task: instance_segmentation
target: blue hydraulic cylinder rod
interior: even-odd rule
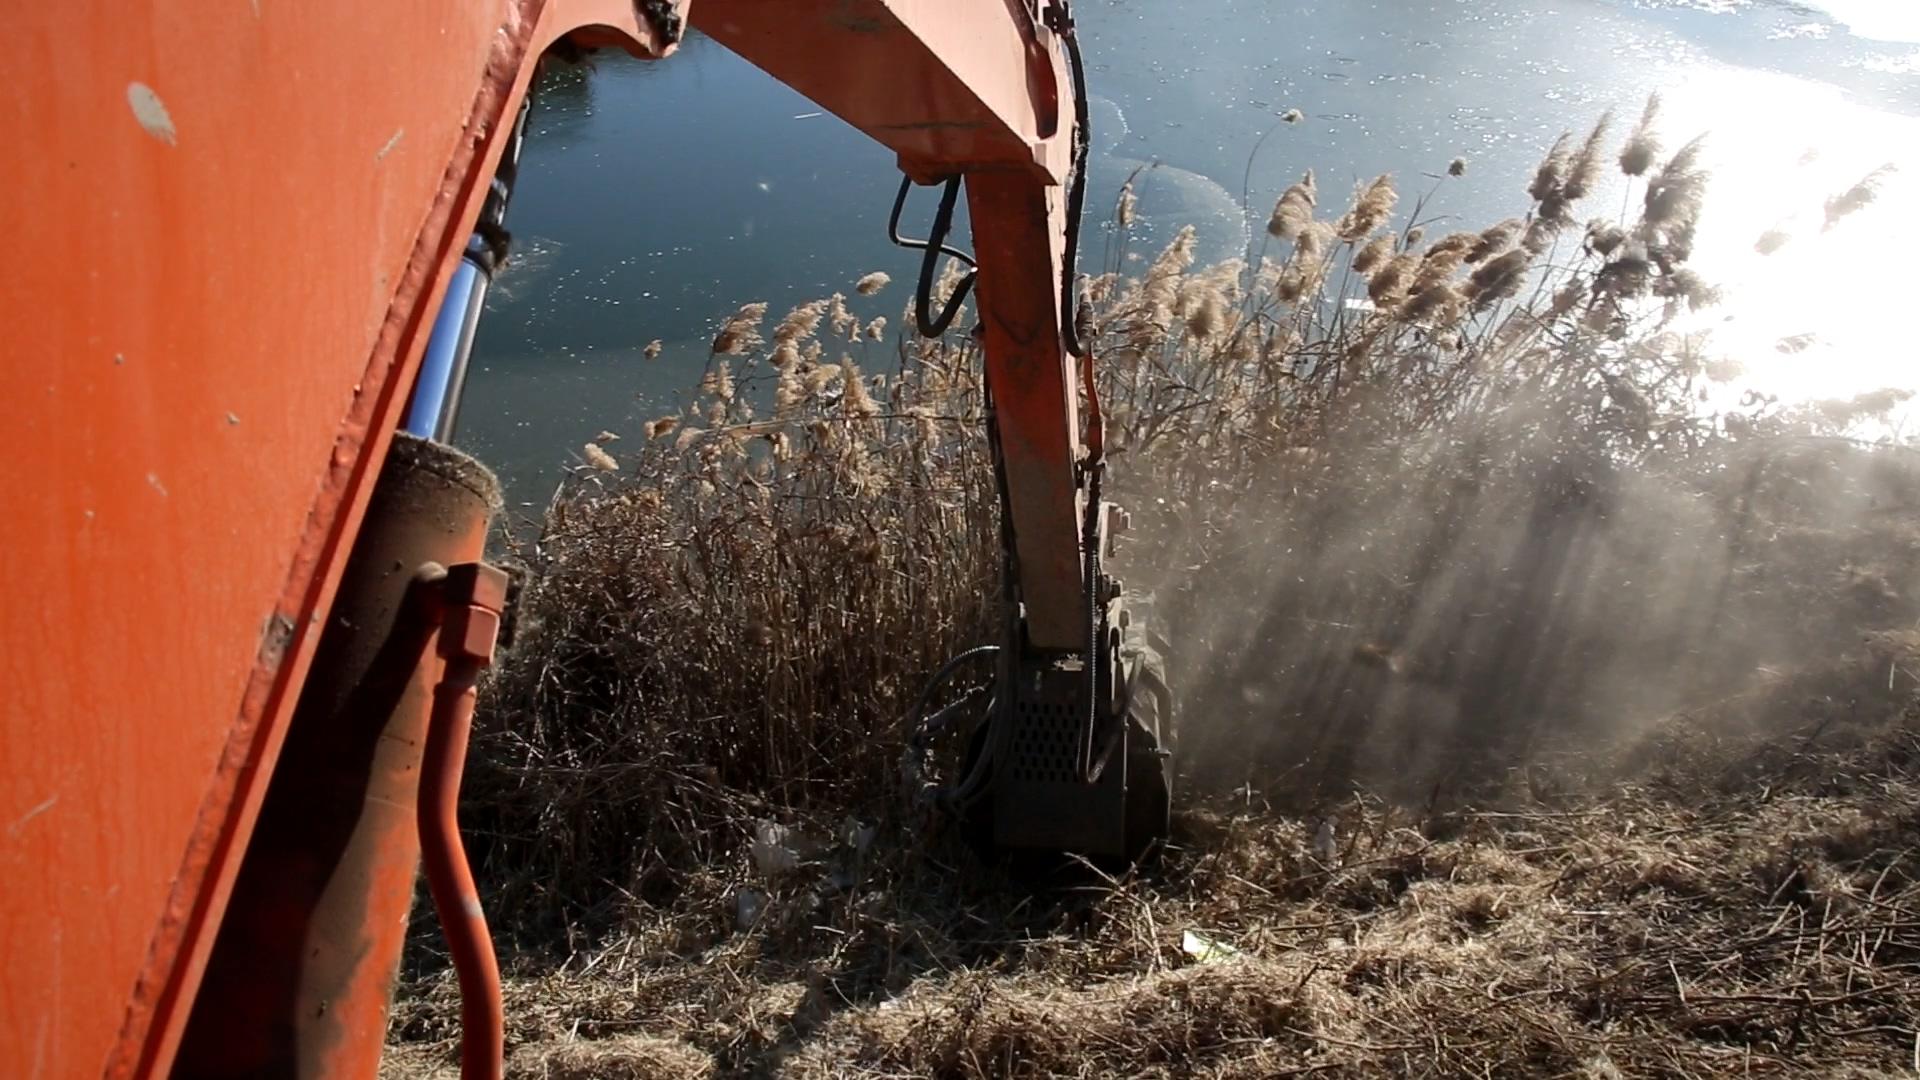
[[[471,249],[463,257],[452,278],[431,331],[403,428],[412,435],[450,443],[477,327],[491,278]]]
[[[504,227],[507,206],[517,174],[533,94],[523,100],[472,233],[436,316],[402,425],[407,433],[445,443],[452,441],[477,326],[494,273],[504,265],[509,238]]]

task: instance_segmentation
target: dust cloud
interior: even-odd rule
[[[1162,506],[1148,558],[1135,558],[1134,579],[1148,585],[1180,702],[1176,753],[1190,784],[1303,810],[1364,791],[1409,805],[1448,805],[1529,775],[1523,767],[1551,756],[1562,764],[1652,731],[1662,720],[1858,651],[1867,633],[1915,626],[1920,564],[1920,454],[1820,436],[1718,439],[1687,455],[1630,459],[1569,417],[1511,412],[1444,437],[1401,442],[1363,429],[1312,448],[1290,447],[1236,491],[1218,490],[1217,507]]]

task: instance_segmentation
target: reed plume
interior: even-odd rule
[[[754,302],[743,305],[723,323],[712,344],[711,351],[719,355],[744,355],[759,347],[763,342],[759,329],[769,306],[764,302]]]
[[[1390,175],[1383,174],[1359,188],[1352,206],[1335,226],[1340,240],[1355,243],[1367,237],[1388,220],[1397,201],[1397,194]]]
[[[1559,196],[1569,204],[1580,200],[1590,193],[1599,176],[1606,136],[1613,122],[1613,112],[1607,109],[1596,123],[1569,164],[1559,188]]]
[[[1874,170],[1850,188],[1826,201],[1823,231],[1830,230],[1846,217],[1868,206],[1877,198],[1880,188],[1898,170],[1894,164],[1887,163]]]
[[[1528,193],[1537,203],[1546,204],[1558,196],[1571,159],[1571,132],[1563,132],[1538,164],[1534,175],[1529,184]]]
[[[1394,242],[1392,236],[1382,235],[1373,238],[1356,252],[1351,263],[1353,270],[1362,275],[1368,275],[1394,255]]]
[[[1517,218],[1508,218],[1482,231],[1464,259],[1469,264],[1478,264],[1509,249],[1526,228],[1526,222]]]
[[[1660,145],[1655,128],[1660,106],[1660,95],[1656,92],[1649,95],[1640,119],[1623,148],[1618,160],[1622,172],[1629,177],[1640,177],[1652,166],[1659,153]]]
[[[1300,181],[1288,187],[1276,202],[1267,226],[1268,235],[1293,242],[1312,222],[1316,196],[1316,187],[1313,173],[1309,170]]]
[[[596,443],[588,442],[582,446],[582,455],[589,465],[598,471],[609,472],[618,471],[619,465],[613,456]]]

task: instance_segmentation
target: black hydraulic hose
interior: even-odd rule
[[[938,337],[948,329],[973,285],[977,272],[977,265],[971,255],[945,244],[961,179],[957,174],[946,180],[931,236],[925,240],[903,236],[899,230],[899,222],[912,181],[911,177],[903,175],[889,218],[888,239],[898,246],[924,251],[917,285],[914,312],[916,327],[924,337]],[[940,255],[946,255],[966,265],[969,270],[956,287],[938,318],[931,314],[931,296],[933,285],[933,271]]]
[[[983,746],[971,769],[959,782],[946,789],[935,797],[965,813],[988,789],[986,783],[995,763],[996,750],[990,738]],[[982,722],[991,723],[998,705],[998,698],[989,696],[984,714],[988,719]]]
[[[897,246],[918,250],[928,248],[931,244],[926,240],[903,236],[898,229],[906,199],[913,184],[912,177],[903,175],[891,211],[888,227],[888,239]],[[941,243],[937,248],[940,252],[961,262],[971,268],[977,265],[968,253]]]
[[[1099,546],[1099,521],[1103,464],[1094,462],[1088,476],[1087,508],[1083,525],[1085,547],[1083,569],[1087,607],[1087,647],[1083,662],[1086,703],[1085,724],[1080,750],[1080,771],[1083,782],[1090,784],[1098,781],[1104,769],[1111,747],[1100,722],[1111,702],[1102,700],[1103,668],[1107,622]]]
[[[1080,338],[1077,317],[1077,257],[1085,200],[1087,164],[1090,144],[1088,100],[1083,62],[1072,18],[1064,0],[1057,0],[1049,11],[1048,20],[1065,44],[1072,76],[1075,107],[1072,178],[1069,184],[1065,241],[1061,274],[1060,297],[1062,336],[1066,351],[1078,358],[1086,355],[1086,345]]]
[[[941,254],[949,251],[944,242],[949,231],[962,177],[957,174],[946,180],[929,239],[925,242],[916,295],[915,317],[919,333],[928,338],[940,337],[948,329],[971,289],[977,276],[977,270],[968,272],[958,283],[938,316],[932,316],[930,311],[934,272]],[[960,256],[971,266],[972,259]]]
[[[964,664],[979,657],[999,655],[1002,647],[997,645],[983,645],[968,650],[948,660],[926,683],[909,718],[909,744],[916,757],[926,755],[931,738],[951,723],[953,719],[977,701],[984,691],[976,690],[930,716],[925,712],[936,692]],[[957,782],[934,791],[932,797],[934,804],[963,808],[977,797],[991,764],[993,749],[990,741],[966,775]],[[995,699],[989,698],[985,722],[990,722],[995,709]]]
[[[997,645],[982,645],[967,650],[949,659],[925,684],[912,712],[909,727],[911,740],[916,746],[924,744],[925,738],[933,733],[924,726],[927,720],[926,708],[937,690],[966,662],[982,656],[998,655],[1001,647]]]
[[[1072,79],[1075,111],[1071,176],[1067,195],[1065,244],[1062,260],[1059,302],[1063,345],[1069,354],[1082,359],[1091,420],[1087,462],[1087,505],[1083,527],[1085,594],[1087,602],[1088,641],[1083,663],[1087,704],[1079,770],[1084,783],[1098,782],[1114,744],[1110,736],[1103,739],[1100,722],[1104,711],[1101,696],[1107,623],[1099,547],[1104,440],[1088,345],[1081,337],[1077,292],[1079,239],[1084,212],[1088,158],[1090,149],[1089,110],[1084,64],[1073,19],[1066,0],[1056,0],[1045,15],[1048,26],[1060,36],[1065,47]]]

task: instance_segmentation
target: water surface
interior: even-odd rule
[[[1525,210],[1524,184],[1546,144],[1613,107],[1627,127],[1650,90],[1663,92],[1669,148],[1704,130],[1716,175],[1694,264],[1729,293],[1711,318],[1717,346],[1747,364],[1747,383],[1790,396],[1835,396],[1889,384],[1920,388],[1920,353],[1905,329],[1913,290],[1908,254],[1920,244],[1920,8],[1903,0],[1821,0],[1820,4],[1726,0],[1456,0],[1416,3],[1352,0],[1079,0],[1095,129],[1089,212],[1106,207],[1127,175],[1142,167],[1136,250],[1157,246],[1183,223],[1197,226],[1203,260],[1238,254],[1279,190],[1308,167],[1318,172],[1324,207],[1360,180],[1388,171],[1435,222],[1474,228]],[[843,290],[868,270],[887,270],[897,284],[853,308],[898,323],[917,258],[886,243],[883,227],[898,175],[886,150],[697,33],[671,61],[650,65],[607,54],[589,72],[555,72],[540,89],[510,223],[518,242],[516,260],[487,304],[462,421],[461,441],[502,470],[518,501],[540,503],[582,442],[604,429],[632,437],[640,423],[674,407],[697,381],[716,319],[747,299],[783,305]],[[1823,232],[1823,201],[1888,162],[1898,166],[1873,207]],[[1616,215],[1627,194],[1617,179],[1584,212]],[[1793,238],[1777,256],[1760,258],[1752,245],[1769,228]],[[1249,168],[1249,149],[1292,107],[1305,118],[1274,132]],[[1787,355],[1777,341],[1810,334],[1811,346]],[[1442,178],[1453,157],[1469,162],[1464,179]],[[659,360],[641,357],[651,339],[666,343]],[[1095,232],[1088,256],[1100,259],[1106,240]]]

